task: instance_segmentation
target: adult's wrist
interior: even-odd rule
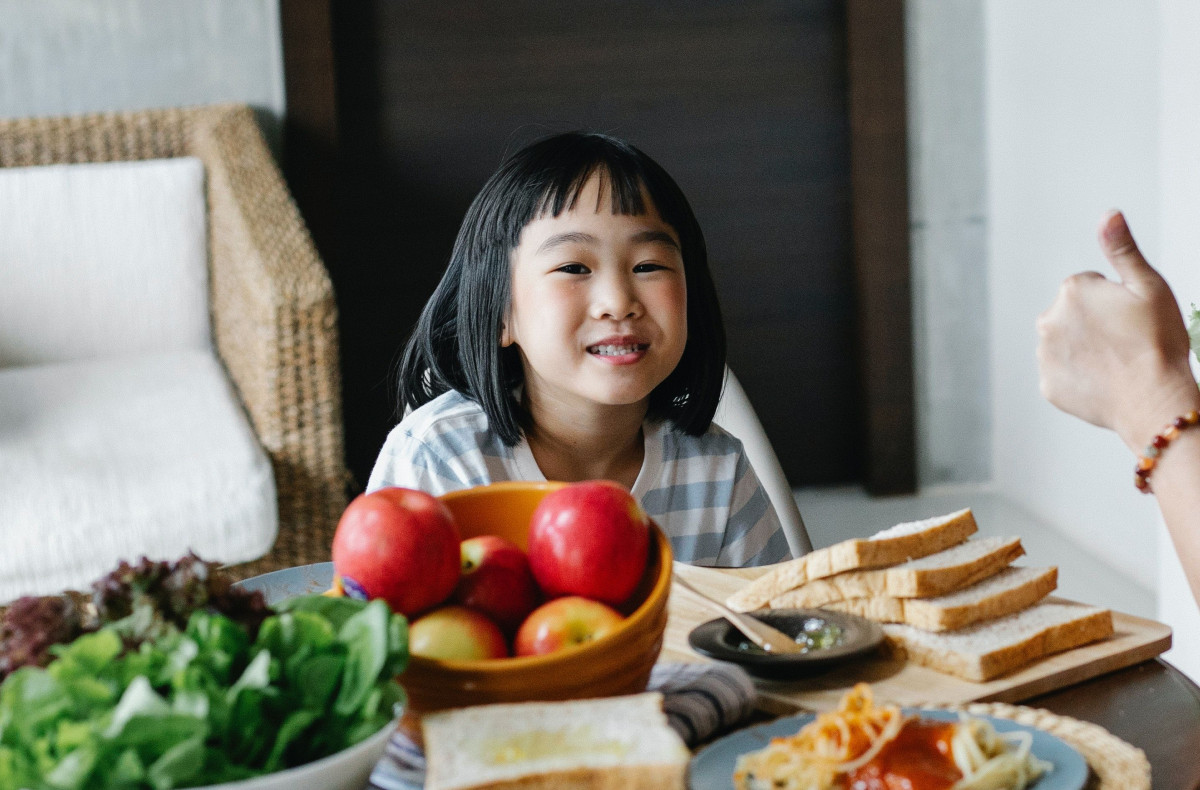
[[[1174,419],[1191,411],[1200,409],[1200,389],[1188,373],[1187,377],[1177,376],[1156,388],[1153,395],[1130,407],[1127,418],[1113,426],[1117,433],[1130,450],[1140,454],[1152,438]]]

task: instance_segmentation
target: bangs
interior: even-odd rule
[[[601,208],[600,201],[606,189],[610,197],[610,212],[617,215],[641,215],[646,213],[646,205],[644,197],[644,185],[640,173],[614,168],[614,163],[599,160],[573,174],[562,174],[550,184],[535,207],[531,220],[547,215],[556,217],[566,210],[572,210],[576,207],[580,193],[594,174],[600,180],[596,211]]]
[[[507,196],[506,205],[488,223],[511,251],[518,245],[521,232],[531,222],[543,216],[557,216],[576,207],[583,188],[594,174],[601,179],[601,196],[607,188],[612,214],[641,215],[648,212],[647,198],[666,222],[679,231],[677,211],[673,211],[675,200],[656,173],[646,167],[643,154],[622,141],[595,134],[567,134],[535,143],[511,158],[484,190]]]

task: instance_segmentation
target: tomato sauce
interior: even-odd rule
[[[915,719],[905,724],[896,738],[890,742],[870,761],[847,776],[844,786],[848,790],[949,790],[962,776],[952,757],[951,742],[957,724],[953,722],[932,721]]]

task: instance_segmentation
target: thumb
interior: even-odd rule
[[[1150,289],[1160,278],[1158,274],[1143,257],[1121,212],[1112,210],[1102,221],[1099,234],[1102,251],[1120,277],[1123,284],[1140,296],[1147,296]]]

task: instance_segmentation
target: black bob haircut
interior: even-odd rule
[[[456,389],[482,406],[492,428],[509,447],[516,444],[531,418],[513,393],[524,377],[518,348],[500,346],[501,327],[511,298],[510,258],[526,225],[547,213],[553,216],[573,207],[583,186],[594,172],[606,179],[614,214],[637,215],[647,213],[644,194],[679,237],[687,287],[687,342],[678,367],[649,395],[648,419],[671,421],[676,429],[697,436],[711,424],[724,382],[726,339],[715,287],[711,278],[703,236],[689,203],[674,180],[650,157],[626,142],[598,133],[571,132],[544,138],[510,156],[486,182],[466,212],[443,277],[424,308],[405,349],[398,371],[399,412],[420,406],[448,390]]]

